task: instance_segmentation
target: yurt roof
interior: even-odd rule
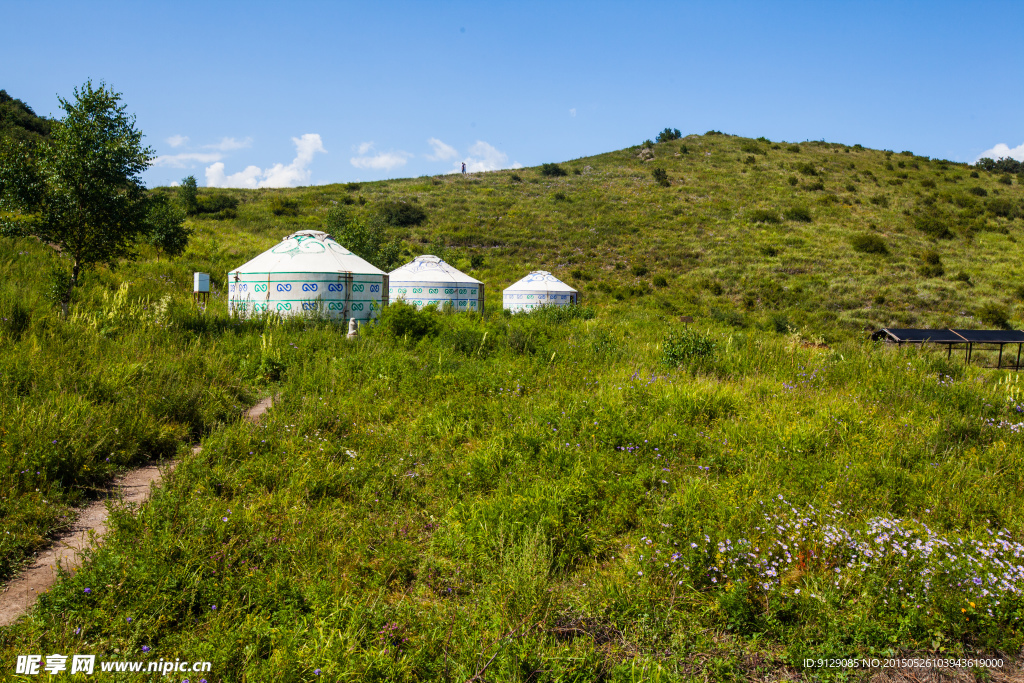
[[[267,274],[276,273],[295,273],[350,272],[363,274],[386,275],[383,271],[346,249],[325,232],[312,230],[302,230],[294,233],[286,237],[277,245],[230,272]]]
[[[407,281],[427,281],[482,284],[482,282],[460,271],[435,255],[422,255],[417,257],[412,261],[396,269],[390,273],[389,278],[392,283]]]
[[[566,284],[547,271],[533,271],[523,278],[505,289],[505,291],[538,291],[577,292],[577,290]]]

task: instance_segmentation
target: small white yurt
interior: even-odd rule
[[[375,318],[388,300],[388,274],[346,249],[323,231],[304,230],[285,237],[281,243],[228,273],[229,314],[241,316],[271,312],[287,316],[321,311],[322,315],[337,320],[355,319],[365,321]]]
[[[579,292],[546,271],[533,271],[517,282],[505,289],[503,295],[503,307],[514,312],[524,310],[531,310],[542,305],[555,305],[562,306],[570,304],[578,304],[580,300]]]
[[[430,255],[423,255],[389,273],[389,297],[391,301],[402,300],[419,308],[432,304],[444,305],[450,302],[455,311],[483,312],[484,302],[484,283],[460,271],[436,256]]]

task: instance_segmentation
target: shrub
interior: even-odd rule
[[[291,199],[287,199],[280,197],[274,197],[270,204],[271,211],[276,216],[299,216],[298,201]]]
[[[936,239],[945,239],[952,238],[953,234],[949,229],[944,220],[936,213],[919,214],[914,220],[914,227],[924,233]]]
[[[998,180],[999,183],[1006,185],[1012,185],[1012,176],[1008,174],[1003,174]]]
[[[794,153],[798,153],[802,151],[799,145],[795,144],[787,146],[787,151]]]
[[[484,266],[485,259],[483,254],[473,254],[470,259],[470,265],[472,270],[478,270]]]
[[[921,180],[921,187],[931,189],[936,187],[936,182],[932,179],[925,178]]]
[[[513,182],[522,182],[522,180],[521,176],[517,173],[512,173],[510,176],[510,180]]]
[[[714,130],[710,130],[705,133],[706,136],[720,136],[724,134],[720,131]]]
[[[846,191],[850,192],[851,193],[855,193],[857,192],[857,188],[855,184],[853,183],[847,183],[845,186]]]
[[[883,239],[877,235],[867,233],[853,236],[850,240],[852,247],[858,252],[884,255],[889,253],[887,246]]]
[[[582,175],[582,171],[581,169],[577,167],[578,168],[573,168],[573,171],[572,171],[574,175]]]
[[[796,186],[799,182],[796,176],[790,176],[787,180],[788,184],[792,186]]]
[[[937,277],[944,274],[944,270],[940,254],[934,250],[930,250],[921,255],[923,263],[918,272],[925,277]]]
[[[556,191],[552,196],[555,201],[566,201],[567,197],[565,193],[561,191]]]
[[[977,171],[973,171],[969,174],[971,178],[978,178],[980,177],[978,172]]]
[[[889,196],[882,194],[872,196],[869,200],[871,204],[884,208],[888,208],[890,204]]]
[[[557,164],[553,163],[544,163],[541,168],[541,175],[549,177],[555,177],[566,176],[567,172]]]
[[[808,176],[817,176],[818,172],[814,165],[808,162],[803,162],[805,163],[798,164],[796,168],[801,174]]]
[[[982,305],[978,310],[976,315],[979,320],[986,324],[1005,329],[1009,328],[1009,312],[1006,306],[1000,305],[994,302],[989,302]]]
[[[779,252],[778,248],[772,245],[767,245],[760,248],[762,254],[769,257],[774,257],[778,256]]]
[[[752,155],[745,157],[744,162],[745,164],[752,165],[756,163],[756,158]]]
[[[688,328],[681,330],[672,330],[664,337],[662,359],[665,364],[672,367],[677,367],[693,359],[709,359],[713,357],[716,347],[715,343],[708,336]]]
[[[654,286],[661,288],[666,287],[668,284],[667,280],[665,276],[660,274],[653,277],[653,282]]]
[[[668,187],[670,185],[667,172],[661,168],[656,168],[652,170],[652,176],[656,182],[660,185],[664,187]]]
[[[579,319],[582,320],[590,320],[595,318],[596,314],[593,308],[583,306],[576,304],[571,304],[563,306],[551,305],[540,306],[529,311],[527,315],[530,319],[539,320],[550,323],[562,323],[571,320]]]
[[[1012,202],[1005,198],[1000,197],[990,199],[986,205],[986,210],[994,216],[1009,217],[1014,213],[1014,206]]]
[[[585,281],[590,281],[594,278],[591,274],[579,268],[571,270],[570,275],[575,279]]]
[[[776,211],[768,209],[754,209],[748,213],[748,220],[755,223],[764,223],[777,224],[781,222],[781,219]]]
[[[955,281],[963,282],[968,284],[972,284],[970,276],[967,272],[961,271],[951,278]]]
[[[688,154],[689,150],[687,146],[688,145],[683,144],[679,146],[679,150],[680,154]]]
[[[973,186],[975,187],[968,188],[968,192],[976,196],[980,197],[984,197],[988,195],[987,189],[977,186]]]
[[[345,185],[345,189],[349,191],[357,191],[361,189],[361,183],[350,182]]]
[[[220,213],[226,210],[235,210],[239,203],[238,199],[228,194],[217,193],[215,194],[205,194],[199,197],[198,202],[198,213],[215,214]]]
[[[385,307],[378,318],[378,327],[384,334],[398,338],[407,338],[417,340],[435,333],[438,329],[438,322],[433,312],[429,310],[419,310],[414,306],[399,300]]]
[[[631,270],[634,276],[638,277],[642,277],[649,273],[649,269],[645,265],[640,264],[632,266]]]
[[[657,139],[659,143],[672,141],[680,139],[682,137],[680,131],[677,129],[666,128],[658,134]]]
[[[820,181],[816,181],[807,185],[806,188],[809,191],[821,191],[825,189],[824,183]]]
[[[767,151],[762,147],[756,143],[751,141],[745,141],[741,143],[740,150],[745,153],[767,155]]]
[[[428,216],[425,210],[415,203],[402,201],[389,201],[379,204],[377,211],[388,225],[403,227],[419,225],[426,221]]]

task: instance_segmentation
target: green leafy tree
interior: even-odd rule
[[[100,264],[114,264],[120,259],[133,258],[139,237],[150,232],[148,214],[150,207],[140,175],[151,163],[155,151],[142,145],[142,134],[135,126],[135,116],[127,114],[120,95],[101,82],[98,88],[89,81],[74,90],[73,101],[59,99],[65,115],[52,123],[49,139],[40,141],[36,147],[33,160],[23,143],[0,154],[0,208],[11,213],[0,220],[0,234],[12,237],[33,236],[53,246],[69,269],[62,295],[58,296],[65,316],[74,288],[80,285],[83,272]]]
[[[146,240],[169,257],[176,257],[183,253],[194,230],[185,225],[185,211],[174,203],[167,195],[162,193],[150,195],[150,207],[148,215],[149,230]]]
[[[400,257],[401,245],[397,239],[388,240],[387,233],[388,225],[385,218],[379,214],[373,214],[364,218],[352,218],[343,205],[337,205],[328,212],[325,227],[332,237],[348,250],[384,271],[389,271],[397,265]]]
[[[682,137],[681,132],[677,129],[666,128],[657,135],[657,142],[667,142],[677,140]]]
[[[178,200],[187,216],[193,216],[199,213],[198,189],[196,179],[191,175],[182,179],[181,184],[178,190]]]

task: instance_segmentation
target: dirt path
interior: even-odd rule
[[[0,595],[0,626],[8,626],[30,609],[39,594],[46,592],[56,582],[58,565],[72,572],[81,565],[85,549],[101,540],[107,531],[107,500],[114,499],[128,503],[144,503],[148,498],[154,486],[173,470],[178,461],[174,460],[164,465],[150,465],[132,471],[116,479],[108,496],[92,503],[82,510],[71,530],[56,539],[52,546],[38,555],[32,563],[9,582]],[[273,405],[273,398],[265,398],[247,411],[246,418],[255,422]],[[195,446],[192,453],[199,453],[201,446]]]

